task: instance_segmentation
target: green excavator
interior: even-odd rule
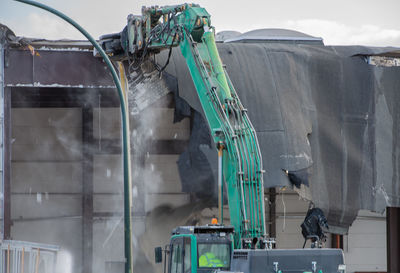
[[[206,226],[189,226],[177,227],[172,233],[171,243],[163,249],[159,247],[155,249],[156,262],[160,262],[164,259],[164,272],[173,273],[182,273],[241,272],[245,273],[290,272],[338,273],[345,272],[343,253],[340,249],[324,249],[320,248],[308,249],[286,250],[272,248],[273,240],[268,238],[265,225],[263,171],[262,159],[255,129],[250,120],[220,59],[214,37],[215,35],[208,12],[203,8],[194,4],[158,7],[143,7],[141,15],[129,15],[127,25],[121,33],[102,36],[100,40],[101,46],[114,60],[127,62],[132,69],[133,78],[138,81],[145,81],[146,77],[141,72],[147,64],[151,63],[152,57],[164,49],[169,49],[168,61],[173,47],[179,47],[185,59],[200,101],[210,132],[218,153],[218,185],[219,221]],[[224,186],[226,191],[230,215],[230,226],[224,226],[222,213]],[[152,62],[160,73],[168,62],[162,67]]]

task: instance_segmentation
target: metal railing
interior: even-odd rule
[[[55,273],[57,254],[59,250],[58,246],[35,243],[20,241],[5,240],[0,243],[1,256],[0,267],[0,273]]]

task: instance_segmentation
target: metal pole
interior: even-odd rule
[[[40,250],[38,247],[37,251],[36,260],[35,269],[35,273],[38,273],[40,258]]]
[[[118,76],[109,58],[97,42],[89,33],[73,20],[64,14],[46,5],[30,0],[14,0],[16,1],[31,5],[45,10],[61,18],[73,26],[88,39],[100,54],[105,62],[111,73],[118,92],[121,108],[120,106],[122,126],[123,162],[124,182],[124,229],[125,269],[125,273],[132,273],[132,265],[131,222],[131,184],[129,167],[129,156],[128,158],[130,147],[127,146],[128,140],[128,132],[126,127],[127,119],[126,109],[123,92],[121,86]]]
[[[24,259],[25,249],[23,246],[22,250],[21,263],[21,273],[24,273]]]
[[[221,144],[218,149],[218,203],[219,221],[222,225],[223,223],[223,202],[222,194],[223,188],[222,190],[223,181],[223,177],[222,170],[223,166],[222,164],[223,150],[224,146]]]
[[[10,244],[8,244],[7,255],[7,273],[10,273]]]

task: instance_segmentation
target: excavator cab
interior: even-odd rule
[[[182,226],[173,230],[170,244],[164,250],[164,273],[212,273],[217,270],[226,271],[230,270],[231,259],[233,248],[233,234],[234,228],[230,226],[211,225],[205,226]],[[156,262],[162,262],[161,247],[155,249]]]
[[[160,253],[164,252],[164,273],[213,273],[217,272],[232,273],[236,272],[249,273],[281,273],[285,272],[298,273],[342,273],[346,272],[346,267],[344,263],[344,256],[341,249],[316,248],[310,249],[234,249],[233,236],[234,228],[230,226],[214,225],[209,225],[205,226],[182,226],[174,229],[170,243],[163,251],[160,246],[155,250],[156,263],[162,261]]]

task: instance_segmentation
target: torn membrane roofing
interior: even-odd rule
[[[356,46],[333,46],[259,42],[255,43],[218,43],[218,49],[232,81],[256,129],[263,158],[265,187],[283,187],[292,184],[281,169],[292,171],[307,171],[307,177],[298,190],[299,194],[324,210],[333,233],[345,233],[360,209],[383,212],[387,206],[400,206],[400,181],[399,177],[400,159],[400,67],[377,67],[366,63],[365,56],[390,54],[399,49],[391,48],[375,48]],[[192,137],[188,149],[182,154],[178,163],[184,190],[206,192],[215,182],[216,165],[216,155],[203,145],[210,142],[209,134],[204,134],[205,126],[204,119],[195,116]],[[177,94],[198,112],[203,113],[184,60],[176,49],[171,64],[166,71],[177,78]],[[203,175],[187,176],[194,171]],[[209,175],[205,178],[207,169]]]

